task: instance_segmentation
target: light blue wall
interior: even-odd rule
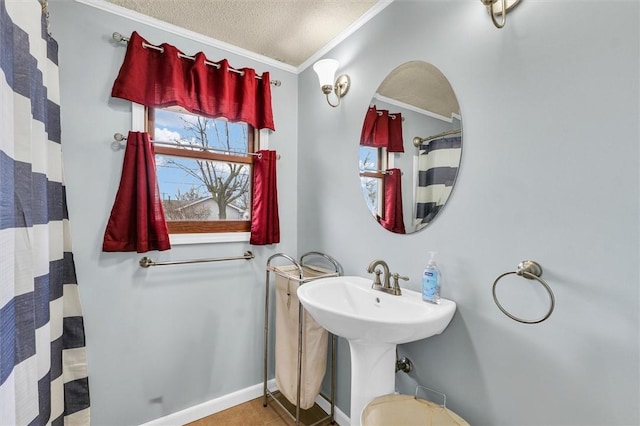
[[[264,65],[73,1],[50,1],[52,31],[59,44],[63,149],[73,244],[86,327],[93,424],[110,426],[140,424],[262,382],[264,298],[266,258],[279,251],[296,256],[297,224],[297,76]],[[128,36],[134,29],[152,43],[171,43],[189,55],[202,50],[213,60],[227,58],[234,67],[251,66],[259,72],[270,71],[272,79],[282,80],[282,86],[272,89],[273,107],[277,132],[270,137],[269,146],[281,154],[278,170],[282,243],[272,247],[253,247],[246,243],[211,244],[173,247],[170,251],[148,253],[154,260],[162,260],[238,256],[249,248],[256,256],[255,260],[144,269],[138,267],[139,253],[101,253],[102,237],[118,185],[124,151],[114,152],[109,148],[115,132],[126,133],[131,127],[130,103],[110,97],[111,87],[124,57],[126,46],[111,39],[114,30]]]
[[[638,424],[639,330],[639,151],[639,4],[635,1],[598,2],[582,1],[522,1],[503,30],[494,29],[481,5],[468,1],[396,1],[331,52],[352,79],[352,87],[340,108],[329,108],[310,68],[297,76],[69,0],[51,0],[52,30],[60,45],[63,148],[75,257],[86,324],[94,425],[129,425],[151,420],[261,382],[264,267],[268,256],[278,251],[293,255],[320,249],[340,260],[347,274],[366,275],[365,268],[373,258],[387,259],[392,270],[411,277],[408,287],[417,289],[428,250],[437,250],[446,281],[442,296],[458,301],[457,317],[442,335],[399,348],[416,364],[411,376],[397,375],[400,391],[413,393],[416,382],[448,393],[448,405],[473,424]],[[124,55],[124,47],[110,40],[113,30],[127,35],[134,29],[154,43],[169,42],[190,53],[202,50],[211,58],[228,57],[233,65],[268,70],[284,84],[272,90],[277,130],[269,144],[283,155],[278,167],[282,243],[274,247],[252,247],[242,243],[178,247],[152,256],[160,260],[235,255],[251,248],[257,255],[254,261],[144,270],[137,266],[138,254],[102,254],[100,244],[119,178],[123,154],[110,151],[113,133],[130,129],[129,103],[109,97],[110,89]],[[427,230],[405,237],[385,232],[370,216],[360,195],[357,166],[358,140],[365,110],[380,81],[398,64],[415,59],[432,62],[448,77],[461,105],[465,133],[461,173],[449,203]],[[557,299],[556,311],[546,323],[530,326],[515,323],[498,311],[490,294],[494,279],[529,257],[540,262]],[[349,354],[346,342],[340,340],[338,408],[349,413]],[[544,294],[533,290],[530,303],[517,294],[508,305],[523,312],[529,303],[537,313],[545,308]],[[505,284],[523,284],[515,279]]]
[[[339,73],[349,73],[353,85],[339,108],[329,108],[320,92],[312,69],[300,74],[299,112],[300,152],[298,239],[299,251],[315,247],[340,259],[347,274],[363,275],[371,259],[387,259],[391,270],[410,277],[409,288],[418,289],[428,250],[437,250],[445,281],[442,295],[458,302],[457,316],[442,335],[398,348],[415,363],[414,373],[397,375],[400,391],[412,394],[417,383],[446,392],[448,405],[474,425],[630,425],[639,423],[639,157],[639,2],[631,1],[594,2],[590,1],[525,1],[512,13],[505,29],[495,29],[479,1],[397,1],[325,56],[340,60]],[[446,207],[427,229],[415,235],[397,235],[384,231],[369,215],[360,194],[356,162],[362,118],[373,93],[387,74],[398,65],[409,60],[424,60],[437,66],[449,80],[460,102],[464,131],[463,158],[457,184]],[[541,262],[545,278],[556,295],[556,309],[550,319],[536,326],[515,323],[500,312],[492,300],[491,287],[498,274],[513,270],[525,258]],[[543,291],[530,291],[502,301],[513,310],[536,316],[547,308]],[[348,347],[341,341],[338,400],[341,410],[349,411]],[[502,284],[526,288],[530,282],[510,277]]]

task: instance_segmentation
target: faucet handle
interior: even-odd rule
[[[392,276],[394,280],[394,285],[396,285],[398,284],[398,280],[401,279],[407,281],[409,281],[409,277],[403,276],[401,276],[397,273],[393,273]]]
[[[394,273],[393,275],[392,273],[393,283],[393,294],[397,295],[401,295],[401,288],[400,288],[398,280],[401,279],[407,281],[409,281],[409,277],[404,276],[400,276],[398,273]]]

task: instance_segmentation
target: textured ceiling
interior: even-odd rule
[[[460,114],[460,108],[454,92],[449,82],[439,69],[433,65],[422,61],[410,61],[399,66],[391,72],[379,86],[377,93],[382,96],[429,112],[449,119]]]
[[[347,28],[376,4],[379,0],[108,0],[109,2],[160,20],[296,67],[298,67]]]

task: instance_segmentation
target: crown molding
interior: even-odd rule
[[[328,43],[320,49],[304,62],[297,68],[297,73],[300,73],[313,64],[331,50],[351,35],[357,30],[391,4],[395,0],[379,0],[375,5]]]
[[[402,108],[436,119],[447,122],[452,123],[454,118],[460,120],[461,118],[460,114],[452,112],[450,117],[445,116],[402,102],[395,99],[383,96],[377,93],[373,94],[373,98],[397,107]]]
[[[251,59],[277,69],[296,74],[301,73],[328,52],[339,44],[392,3],[395,0],[380,0],[375,5],[337,36],[315,53],[298,67],[293,66],[256,53],[186,29],[117,5],[104,0],[73,0],[79,3],[137,22],[180,36],[241,56]]]

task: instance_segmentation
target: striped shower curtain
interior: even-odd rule
[[[451,193],[457,174],[461,156],[461,136],[432,140],[426,144],[420,145],[417,163],[418,175],[416,193],[416,209],[414,225],[419,229],[429,223],[439,212]]]
[[[0,282],[0,425],[89,424],[89,397],[83,320],[69,235],[65,193],[62,178],[60,117],[57,57],[57,43],[48,35],[41,5],[37,0],[0,0]]]

